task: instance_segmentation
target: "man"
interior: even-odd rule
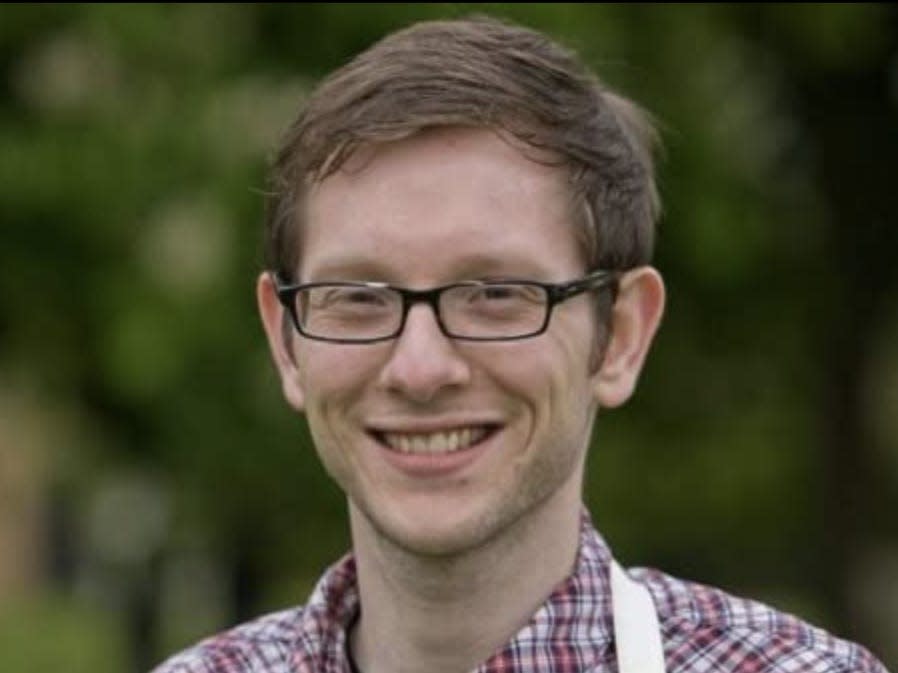
[[[288,404],[306,415],[321,461],[347,495],[353,552],[326,572],[306,605],[262,618],[205,641],[157,668],[158,673],[281,673],[305,671],[384,673],[671,671],[885,671],[868,652],[770,608],[648,570],[622,572],[581,505],[583,470],[596,411],[616,407],[629,399],[663,311],[664,287],[658,272],[649,266],[658,203],[651,160],[652,130],[638,107],[609,91],[562,49],[534,32],[487,19],[422,23],[384,39],[322,83],[288,133],[275,163],[268,232],[269,267],[257,284],[260,311]]]

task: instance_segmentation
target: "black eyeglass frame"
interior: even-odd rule
[[[395,339],[403,332],[410,309],[414,304],[425,303],[431,307],[440,330],[448,338],[466,341],[489,342],[515,341],[534,337],[546,332],[555,306],[573,297],[586,292],[610,287],[613,293],[612,302],[616,299],[617,284],[622,272],[607,270],[596,270],[580,278],[560,283],[547,283],[536,281],[515,280],[499,281],[463,281],[422,290],[415,290],[378,282],[319,282],[283,285],[277,273],[272,273],[277,297],[288,313],[295,328],[304,337],[319,341],[341,344],[369,344]],[[454,334],[445,326],[441,315],[439,305],[440,296],[447,290],[458,287],[487,287],[492,286],[529,286],[541,288],[546,294],[545,318],[539,328],[521,335],[493,337],[480,337]],[[392,290],[400,295],[402,303],[402,313],[397,328],[389,334],[371,338],[343,338],[325,337],[307,332],[302,328],[297,311],[295,297],[298,292],[315,287],[354,287]]]

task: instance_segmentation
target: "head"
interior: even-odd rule
[[[648,267],[658,203],[652,171],[650,126],[636,106],[608,91],[567,52],[536,32],[486,19],[422,23],[387,37],[320,84],[289,131],[274,164],[268,226],[268,265],[283,282],[380,281],[417,290],[468,280],[511,278],[561,284],[598,268],[622,272],[619,291],[581,294],[558,306],[545,333],[518,341],[482,343],[451,339],[441,332],[429,305],[412,306],[403,332],[391,340],[365,345],[334,344],[297,337],[278,303],[271,274],[262,274],[258,291],[261,313],[289,403],[306,414],[323,464],[348,495],[355,523],[363,520],[383,538],[418,553],[451,554],[482,545],[533,511],[577,512],[586,449],[597,407],[619,405],[629,396],[660,317],[664,291],[658,275]],[[597,320],[593,296],[612,331]]]
[[[537,32],[480,16],[470,20],[424,22],[388,36],[323,81],[287,133],[273,165],[266,242],[267,266],[286,279],[295,278],[301,253],[306,199],[309,188],[338,171],[359,148],[399,140],[432,128],[454,126],[488,128],[514,137],[535,160],[560,167],[566,175],[571,209],[571,224],[580,242],[587,267],[621,270],[648,264],[652,256],[655,222],[661,209],[653,173],[652,152],[656,136],[649,119],[637,105],[607,89],[574,55]]]

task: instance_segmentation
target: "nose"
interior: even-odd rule
[[[393,343],[389,358],[380,372],[379,382],[384,388],[402,395],[410,401],[422,403],[433,401],[440,393],[463,385],[470,380],[470,368],[467,361],[458,350],[456,342],[442,333],[432,308],[425,304],[418,304],[409,309],[403,331]]]

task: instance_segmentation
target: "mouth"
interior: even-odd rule
[[[459,452],[470,448],[482,442],[499,430],[499,425],[473,425],[462,427],[430,432],[371,431],[371,433],[378,442],[389,450],[397,453],[413,455],[441,455]]]

